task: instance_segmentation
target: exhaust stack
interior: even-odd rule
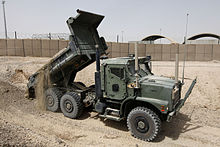
[[[139,84],[138,79],[139,81],[138,70],[139,70],[138,67],[139,69],[138,64],[138,44],[139,43],[135,42],[135,71],[136,83],[136,87],[134,88],[139,88]]]
[[[96,65],[95,80],[95,88],[96,96],[97,98],[101,98],[102,96],[101,85],[101,81],[100,66],[100,58],[99,45],[95,45],[96,49]]]
[[[184,52],[184,58],[183,65],[182,78],[182,85],[184,85],[184,76],[185,68],[186,54],[186,47],[185,45]],[[185,42],[186,42],[186,41],[185,40]]]

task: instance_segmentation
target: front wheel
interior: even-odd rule
[[[143,107],[136,107],[130,112],[127,118],[127,125],[129,130],[134,137],[145,141],[150,141],[154,140],[157,136],[159,132],[161,124],[161,122],[157,114],[155,113],[151,110],[147,108]]]

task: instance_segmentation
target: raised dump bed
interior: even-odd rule
[[[75,17],[71,17],[67,20],[67,24],[69,28],[71,33],[70,37],[70,41],[68,47],[64,49],[52,58],[48,64],[47,64],[29,78],[28,88],[30,93],[34,94],[34,90],[37,83],[37,77],[39,72],[43,70],[46,77],[44,80],[47,80],[47,86],[50,87],[50,85],[56,85],[56,87],[60,87],[65,88],[69,87],[74,81],[75,77],[78,72],[92,63],[96,60],[96,49],[98,49],[100,54],[104,54],[107,48],[106,43],[103,37],[100,37],[97,31],[97,28],[101,22],[103,20],[104,16],[91,13],[79,10],[77,10],[78,15]]]

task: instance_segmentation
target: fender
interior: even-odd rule
[[[134,101],[136,97],[135,96],[133,97],[129,97],[125,99],[122,103],[120,107],[120,115],[122,116],[124,113],[124,108],[127,103],[127,102],[132,101]]]
[[[127,103],[127,102],[131,101],[135,101],[144,102],[148,103],[152,105],[160,111],[161,113],[166,114],[168,113],[168,103],[169,103],[168,101],[156,99],[144,97],[130,97],[126,99],[122,102],[120,109],[120,115],[123,115],[124,111],[124,108]],[[163,107],[164,107],[162,111],[161,108]]]
[[[167,114],[168,110],[168,104],[169,102],[165,100],[161,100],[152,98],[140,97],[138,97],[134,100],[139,101],[146,102],[151,104],[157,108],[161,113],[166,114]]]

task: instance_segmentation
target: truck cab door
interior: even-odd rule
[[[107,68],[105,76],[106,76],[105,78],[106,88],[105,86],[106,92],[107,97],[113,99],[120,100],[124,99],[127,95],[127,90],[125,72],[125,68],[124,68],[120,66],[120,67],[116,65],[112,66],[107,66]]]

